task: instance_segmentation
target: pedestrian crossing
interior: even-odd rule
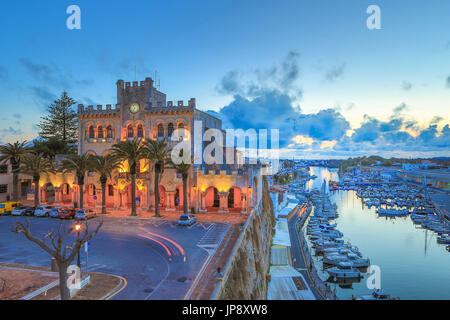
[[[197,244],[197,246],[201,247],[207,250],[216,250],[222,241],[229,228],[229,225],[223,224],[212,224],[207,227],[207,230],[205,234],[202,238],[201,238]]]

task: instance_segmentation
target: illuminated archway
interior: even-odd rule
[[[55,189],[52,183],[47,183],[44,187],[44,196],[45,202],[50,203],[56,202],[55,201]]]
[[[159,185],[159,189],[158,187],[159,193],[159,206],[162,208],[167,206],[167,201],[166,190],[164,186],[163,185]]]
[[[220,203],[219,192],[217,188],[213,187],[208,187],[205,193],[205,206],[208,208],[218,208],[220,207]]]

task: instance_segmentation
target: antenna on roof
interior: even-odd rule
[[[136,65],[135,63],[135,67],[134,70],[135,68],[134,72],[135,70],[134,75],[134,81],[136,81]]]

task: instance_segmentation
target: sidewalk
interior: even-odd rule
[[[99,215],[99,217],[113,218],[124,219],[160,219],[164,220],[177,221],[182,213],[183,212],[165,211],[160,211],[161,217],[155,217],[154,211],[150,212],[146,211],[138,211],[136,217],[131,216],[131,210],[112,210],[110,208],[105,216]],[[245,223],[249,215],[238,213],[229,213],[225,214],[213,213],[198,213],[194,215],[197,219],[198,222],[223,223],[233,225],[238,225],[245,224]]]
[[[218,268],[223,269],[227,262],[233,249],[236,242],[241,232],[237,226],[232,226],[228,231],[223,240],[221,244],[215,253],[208,265],[203,275],[196,286],[191,295],[190,300],[209,300],[216,286],[218,280],[215,275]]]
[[[52,300],[59,299],[59,284],[52,284],[59,281],[59,276],[57,272],[52,272],[49,268],[33,266],[3,263],[0,263],[0,300],[18,300],[34,292],[41,291],[43,292],[38,294],[30,300]],[[90,272],[91,280],[90,284],[79,290],[72,298],[72,300],[99,300],[108,299],[123,289],[126,285],[126,280],[119,276],[95,272]],[[39,289],[46,287],[51,287],[43,291]]]

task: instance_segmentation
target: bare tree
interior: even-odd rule
[[[97,234],[103,224],[103,221],[99,223],[94,232],[89,233],[89,225],[86,220],[84,224],[83,230],[71,246],[64,245],[64,242],[74,230],[73,226],[63,231],[63,223],[60,223],[57,233],[52,229],[42,240],[36,237],[31,233],[29,220],[27,218],[25,225],[18,221],[12,231],[17,234],[22,233],[27,239],[36,244],[42,249],[55,258],[58,267],[59,275],[59,284],[61,300],[70,300],[70,293],[67,284],[67,269],[83,245]],[[50,239],[50,245],[46,243],[45,237],[46,238]]]

